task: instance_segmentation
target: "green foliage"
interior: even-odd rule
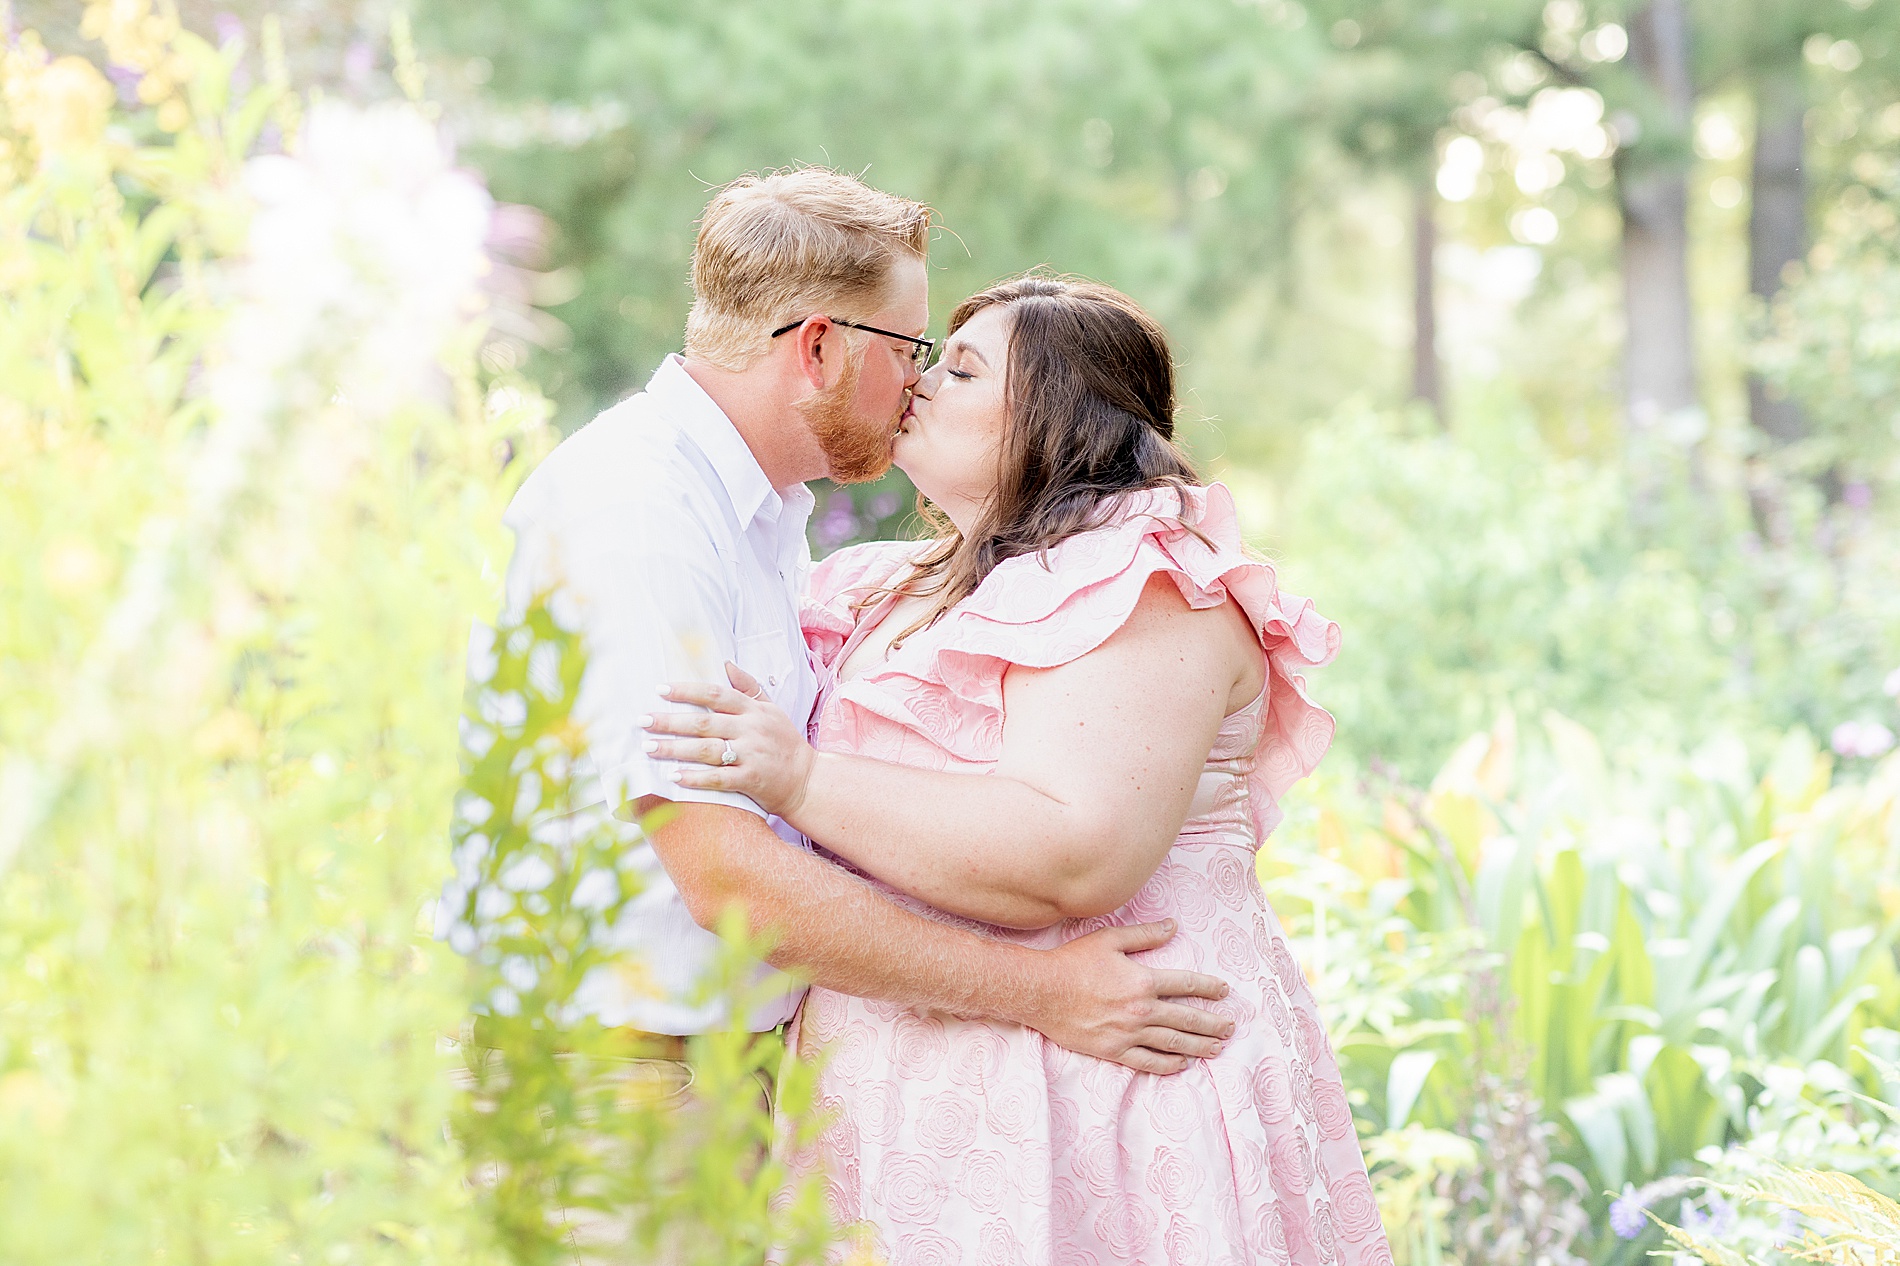
[[[1586,730],[1552,715],[1543,744],[1520,744],[1509,721],[1464,745],[1425,794],[1394,784],[1372,805],[1322,782],[1307,826],[1278,848],[1268,886],[1301,941],[1362,1118],[1376,1134],[1411,1127],[1496,1130],[1519,1095],[1562,1133],[1545,1166],[1574,1163],[1594,1211],[1603,1210],[1596,1193],[1695,1169],[1702,1153],[1770,1130],[1761,1105],[1787,1099],[1787,1072],[1858,1083],[1864,1093],[1890,1094],[1870,1065],[1848,1076],[1864,1026],[1900,1018],[1900,978],[1893,953],[1896,880],[1888,839],[1896,821],[1900,763],[1890,760],[1870,782],[1832,785],[1831,762],[1803,735],[1790,736],[1760,778],[1749,777],[1744,753],[1718,747],[1639,771],[1615,770]],[[1420,1170],[1399,1160],[1387,1181],[1416,1181]],[[1460,1187],[1441,1173],[1435,1185],[1449,1195]],[[1593,1256],[1613,1249],[1600,1227]],[[1484,1200],[1457,1199],[1461,1214]],[[1383,978],[1366,965],[1392,963]]]
[[[1860,1094],[1852,1082],[1837,1076],[1805,1077],[1785,1068],[1757,1107],[1759,1129],[1747,1144],[1714,1157],[1702,1199],[1684,1202],[1677,1226],[1651,1213],[1671,1242],[1708,1261],[1770,1263],[1779,1266],[1799,1260],[1858,1265],[1900,1252],[1900,1207],[1892,1198],[1900,1189],[1900,1113],[1891,1104]],[[1885,1081],[1889,1097],[1900,1084],[1900,1068],[1865,1049],[1861,1053]],[[1868,1033],[1891,1051],[1900,1036],[1885,1030]]]
[[[1877,521],[1838,523],[1813,503],[1779,545],[1751,535],[1740,467],[1704,471],[1702,492],[1683,491],[1646,526],[1617,467],[1561,455],[1519,409],[1473,414],[1447,433],[1404,419],[1347,408],[1309,439],[1302,472],[1283,514],[1287,581],[1347,630],[1340,661],[1327,675],[1323,696],[1340,721],[1341,749],[1360,760],[1380,757],[1416,778],[1432,771],[1458,741],[1507,706],[1527,715],[1553,708],[1607,737],[1666,753],[1732,734],[1764,754],[1776,735],[1795,724],[1825,733],[1853,715],[1889,716],[1882,675],[1900,660],[1900,566],[1889,529]]]
[[[523,4],[427,4],[420,21],[455,83],[472,62],[482,80],[470,127],[497,192],[544,208],[562,229],[552,257],[578,285],[554,312],[573,329],[573,343],[543,360],[567,428],[640,383],[662,354],[677,348],[686,308],[692,226],[712,186],[746,172],[798,162],[828,163],[937,206],[947,227],[933,248],[933,307],[940,319],[960,297],[1006,274],[1044,263],[1123,285],[1177,329],[1208,409],[1260,414],[1260,382],[1221,374],[1213,320],[1234,313],[1244,324],[1264,309],[1289,246],[1311,82],[1325,38],[1296,6],[1281,4],[1102,5],[1074,0],[1028,6],[991,0],[895,5],[856,0],[790,6],[755,0],[713,6],[658,0],[593,9],[538,0]],[[1338,356],[1344,350],[1307,340],[1304,353]],[[1273,349],[1243,331],[1250,358]]]
[[[1757,351],[1757,365],[1770,380],[1805,404],[1817,423],[1817,432],[1791,460],[1812,471],[1838,467],[1858,478],[1893,479],[1900,454],[1900,217],[1896,217],[1896,199],[1900,199],[1900,161],[1869,156],[1860,165],[1869,179],[1831,212],[1803,277],[1775,301],[1769,335]]]
[[[0,525],[9,615],[0,625],[0,759],[8,804],[0,855],[0,1258],[21,1263],[167,1258],[195,1261],[480,1261],[489,1255],[456,1148],[442,1134],[452,1095],[434,1044],[466,1007],[459,965],[416,933],[417,905],[437,873],[443,809],[452,790],[457,618],[486,593],[478,568],[506,487],[489,454],[518,421],[407,407],[380,419],[273,415],[259,434],[245,417],[213,412],[197,376],[222,325],[210,282],[219,257],[241,244],[250,209],[236,174],[273,94],[227,95],[228,59],[180,36],[190,110],[174,133],[134,118],[136,143],[103,130],[111,91],[82,62],[44,64],[28,41],[8,54],[1,208],[7,240],[0,336],[8,361]],[[296,458],[318,440],[348,446],[348,481],[313,489]]]
[[[1625,490],[1613,471],[1553,452],[1521,416],[1498,419],[1488,428],[1448,434],[1349,409],[1312,438],[1286,519],[1294,526],[1285,543],[1288,582],[1349,631],[1339,664],[1327,677],[1326,702],[1339,718],[1342,747],[1359,757],[1383,756],[1416,776],[1430,771],[1462,736],[1482,727],[1500,706],[1557,709],[1604,733],[1623,731],[1666,742],[1709,714],[1729,669],[1702,607],[1702,587],[1678,554],[1645,548],[1632,529]]]
[[[1747,1238],[1766,1242],[1752,1254],[1732,1246],[1745,1235],[1731,1212],[1720,1227],[1699,1225],[1714,1220],[1703,1214],[1695,1231],[1663,1222],[1667,1239],[1690,1255],[1714,1266],[1743,1266],[1764,1261],[1783,1262],[1794,1260],[1828,1263],[1832,1266],[1863,1266],[1888,1261],[1900,1253],[1900,1203],[1871,1190],[1850,1175],[1793,1168],[1770,1161],[1760,1162],[1743,1185],[1728,1190],[1747,1205],[1765,1206],[1770,1213],[1799,1219],[1806,1231],[1802,1236],[1757,1233]],[[1725,1198],[1718,1209],[1732,1210]]]
[[[570,768],[585,738],[570,720],[584,664],[580,642],[538,604],[518,622],[502,624],[481,652],[463,728],[466,770],[453,831],[462,902],[452,938],[475,955],[480,1016],[463,1044],[469,1088],[456,1129],[474,1173],[487,1175],[487,1208],[511,1262],[570,1262],[576,1242],[614,1251],[664,1252],[668,1261],[716,1264],[762,1260],[777,1245],[785,1262],[818,1261],[830,1236],[819,1184],[809,1179],[793,1187],[783,1163],[766,1158],[774,1139],[764,1091],[771,1085],[798,1144],[811,1142],[813,1068],[803,1060],[788,1060],[777,1034],[755,1035],[743,1023],[752,1008],[746,980],[764,947],[747,939],[741,918],[725,929],[731,948],[720,973],[705,984],[734,1000],[727,1025],[692,1042],[690,1082],[680,1084],[677,1065],[646,1052],[624,1031],[573,1014],[583,981],[598,971],[638,973],[638,966],[615,957],[608,933],[641,885],[629,846],[652,819],[635,826],[571,801]]]
[[[692,1091],[623,1075],[634,1053],[572,1019],[572,990],[601,957],[590,936],[631,891],[587,878],[616,868],[628,828],[613,823],[555,846],[544,818],[565,807],[578,650],[537,613],[542,652],[507,639],[470,741],[487,740],[459,799],[455,723],[470,614],[494,609],[505,500],[550,441],[546,405],[526,382],[477,370],[496,310],[480,290],[486,195],[450,165],[423,110],[303,103],[278,82],[246,94],[231,87],[242,47],[214,50],[141,5],[95,5],[86,20],[119,64],[139,70],[140,109],[115,110],[112,89],[84,60],[50,60],[28,34],[0,62],[0,445],[0,583],[10,596],[0,629],[0,1259],[21,1265],[159,1259],[209,1263],[570,1261],[575,1221],[691,1240],[678,1261],[760,1262],[774,1243],[809,1261],[828,1234],[813,1191],[780,1191],[758,1079],[784,1052],[737,1027],[695,1040]],[[459,860],[513,904],[472,965],[430,936],[455,803]],[[794,1118],[809,1104],[810,1070],[797,1065],[779,1091]],[[742,998],[738,966],[760,947],[739,943],[719,988]],[[507,887],[530,859],[550,868],[545,885]],[[256,153],[267,121],[289,152]],[[516,719],[493,713],[500,691],[524,706]]]

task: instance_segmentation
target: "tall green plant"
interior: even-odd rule
[[[574,804],[570,771],[586,737],[570,720],[585,661],[580,641],[538,603],[519,620],[504,623],[475,651],[476,677],[462,724],[466,770],[453,827],[460,907],[450,940],[473,956],[480,1015],[462,1041],[470,1090],[456,1125],[475,1173],[486,1175],[486,1207],[512,1262],[564,1263],[589,1245],[606,1256],[630,1251],[708,1265],[762,1260],[775,1247],[784,1262],[817,1260],[830,1237],[820,1186],[812,1180],[793,1187],[783,1163],[767,1158],[775,1139],[762,1095],[772,1086],[795,1147],[812,1143],[812,1068],[802,1060],[785,1061],[782,1041],[748,1031],[748,979],[763,947],[749,942],[741,919],[725,929],[731,948],[719,974],[704,985],[736,1000],[726,1027],[693,1040],[689,1082],[621,1031],[574,1014],[585,981],[596,972],[639,973],[611,951],[611,930],[642,884],[629,845],[661,815],[636,825],[617,821],[601,805]]]
[[[598,918],[629,894],[587,876],[618,873],[618,826],[552,850],[536,823],[564,803],[578,653],[548,627],[549,676],[502,648],[503,687],[536,690],[533,717],[488,716],[488,745],[462,785],[455,725],[470,615],[494,610],[507,496],[552,439],[533,384],[481,370],[498,325],[487,193],[456,166],[424,108],[302,101],[265,58],[263,88],[234,88],[242,44],[212,49],[142,3],[98,3],[84,17],[111,61],[139,76],[131,109],[85,60],[49,57],[29,32],[0,57],[0,541],[0,993],[0,1260],[22,1264],[122,1261],[391,1263],[545,1261],[567,1251],[558,1228],[593,1207],[723,1263],[814,1252],[823,1222],[809,1192],[780,1211],[753,1074],[777,1063],[778,1047],[738,1031],[710,1034],[694,1046],[699,1115],[603,1095],[607,1034],[571,1022],[574,973],[598,962]],[[525,922],[465,961],[431,935],[458,789],[463,863],[508,862],[494,877]],[[500,884],[532,856],[551,868],[543,885]],[[481,858],[469,847],[478,824],[499,846]],[[796,1068],[783,1091],[789,1107],[805,1093]]]

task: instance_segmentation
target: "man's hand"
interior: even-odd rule
[[[1181,1072],[1193,1058],[1213,1058],[1234,1030],[1233,1021],[1217,1012],[1175,1000],[1190,997],[1216,1000],[1226,996],[1229,986],[1219,979],[1191,971],[1149,968],[1129,955],[1162,946],[1176,931],[1173,919],[1157,923],[1103,928],[1036,956],[1047,961],[1038,984],[1036,1013],[1018,1018],[1061,1047],[1153,1074]]]

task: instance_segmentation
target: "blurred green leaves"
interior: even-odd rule
[[[1900,890],[1889,834],[1900,824],[1900,764],[1891,759],[1867,781],[1833,779],[1831,762],[1804,734],[1791,735],[1758,777],[1707,752],[1618,771],[1576,725],[1551,717],[1544,736],[1521,738],[1509,720],[1464,745],[1423,794],[1396,784],[1322,782],[1312,807],[1263,858],[1262,871],[1277,907],[1287,912],[1325,1007],[1373,1156],[1391,1157],[1380,1187],[1391,1202],[1421,1179],[1414,1148],[1379,1143],[1399,1129],[1497,1129],[1511,1118],[1513,1094],[1562,1130],[1549,1164],[1574,1163],[1599,1216],[1597,1193],[1701,1170],[1711,1152],[1769,1135],[1769,1113],[1788,1111],[1788,1078],[1890,1095],[1878,1066],[1855,1054],[1857,1046],[1885,1045],[1900,1016],[1900,976],[1892,949],[1900,929]],[[1599,1222],[1590,1254],[1600,1261],[1616,1244]],[[1435,963],[1431,971],[1395,971],[1399,963]],[[1457,1184],[1434,1169],[1441,1195]]]
[[[556,259],[582,270],[581,296],[556,311],[574,329],[575,345],[546,363],[567,378],[555,391],[568,427],[635,386],[680,338],[693,224],[712,187],[747,171],[799,162],[831,164],[939,207],[946,230],[933,246],[935,312],[1000,276],[1043,263],[1120,284],[1184,331],[1266,284],[1287,247],[1309,84],[1324,43],[1288,5],[1007,4],[996,0],[894,6],[862,0],[791,6],[756,0],[705,6],[660,0],[606,7],[534,1],[510,6],[447,4],[426,8],[424,27],[451,66],[479,56],[485,77],[471,142],[501,197],[535,202],[562,228]],[[557,140],[531,125],[560,102],[616,121]]]
[[[506,499],[550,441],[546,402],[520,377],[478,368],[500,301],[480,289],[487,198],[447,160],[427,115],[411,105],[298,107],[279,83],[247,92],[233,80],[242,46],[214,50],[137,4],[94,8],[115,55],[146,68],[143,105],[112,108],[112,91],[85,62],[54,63],[24,36],[0,58],[0,540],[0,964],[0,1260],[25,1266],[129,1260],[253,1263],[569,1261],[568,1218],[592,1210],[652,1240],[662,1224],[696,1237],[678,1261],[760,1262],[775,1244],[807,1260],[827,1233],[815,1194],[779,1191],[759,1073],[777,1070],[783,1046],[735,1028],[697,1040],[693,1090],[613,1076],[638,1054],[571,1020],[573,986],[602,956],[593,935],[630,890],[617,881],[624,828],[548,834],[567,802],[578,648],[540,613],[507,635],[466,737],[479,754],[459,783],[455,725],[470,615],[495,609]],[[505,907],[473,967],[430,936],[456,806],[457,862]],[[802,1067],[779,1092],[794,1117],[810,1102]],[[290,152],[250,152],[268,115]],[[735,935],[734,964],[759,950]],[[738,967],[707,987],[737,989]]]
[[[640,831],[660,826],[661,811],[637,825],[618,821],[600,804],[573,804],[571,770],[586,741],[571,719],[585,660],[581,642],[538,603],[479,638],[463,726],[464,776],[452,830],[457,876],[443,900],[460,900],[449,941],[473,957],[476,1019],[459,1040],[468,1092],[457,1113],[455,1134],[484,1190],[480,1204],[509,1260],[522,1264],[571,1262],[576,1254],[662,1254],[665,1260],[719,1266],[739,1262],[819,1260],[832,1235],[819,1186],[811,1177],[794,1184],[783,1163],[769,1156],[775,1137],[766,1089],[774,1091],[792,1147],[812,1142],[814,1068],[800,1059],[787,1062],[781,1037],[748,1030],[752,967],[764,956],[737,914],[723,930],[730,947],[718,973],[703,986],[733,999],[725,1026],[691,1040],[690,1065],[642,1045],[642,1036],[577,1013],[584,981],[598,971],[638,974],[641,966],[614,953],[610,931],[641,884],[630,847]]]

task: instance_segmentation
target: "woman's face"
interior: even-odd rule
[[[921,492],[967,534],[996,488],[999,476],[999,459],[1006,425],[1009,324],[1006,304],[983,308],[947,340],[941,359],[917,382],[910,405],[901,416],[892,459]]]

